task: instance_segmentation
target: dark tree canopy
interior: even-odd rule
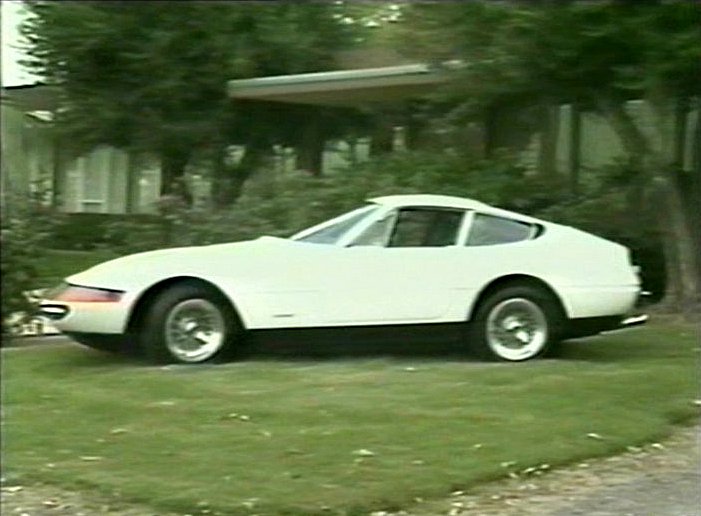
[[[604,117],[616,133],[634,172],[627,178],[632,187],[630,210],[634,213],[649,203],[661,204],[666,207],[658,218],[670,279],[669,297],[689,307],[698,302],[701,285],[701,237],[696,220],[701,209],[701,170],[684,170],[680,165],[684,151],[685,124],[693,105],[699,110],[701,90],[701,5],[696,1],[672,1],[471,2],[413,3],[407,6],[404,41],[405,52],[440,63],[449,60],[459,61],[454,81],[446,88],[444,99],[450,99],[452,121],[459,123],[486,117],[496,110],[512,110],[531,105],[549,107],[570,103]],[[653,113],[649,121],[634,118],[625,103],[633,99],[645,100]],[[696,154],[700,143],[695,142]]]
[[[58,120],[65,133],[85,147],[102,143],[156,153],[173,166],[177,176],[194,151],[213,142],[247,143],[261,133],[272,134],[271,139],[286,137],[280,132],[290,128],[276,122],[266,109],[245,104],[234,106],[226,97],[226,82],[232,79],[333,69],[335,52],[352,44],[353,33],[350,27],[339,22],[338,7],[330,3],[167,2],[85,1],[39,2],[28,0],[27,5],[32,15],[22,28],[29,42],[29,67],[50,83],[60,85],[65,93],[65,107]]]

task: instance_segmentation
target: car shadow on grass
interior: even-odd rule
[[[341,358],[351,358],[399,357],[444,358],[461,359],[472,358],[465,344],[453,342],[435,342],[427,343],[405,342],[375,342],[371,341],[343,342],[322,339],[313,341],[296,342],[269,340],[262,339],[249,342],[245,351],[246,357],[258,359],[278,359],[282,358],[290,360],[300,359],[307,360],[311,359],[330,360]]]
[[[699,345],[694,346],[680,345],[679,336],[672,331],[664,334],[657,332],[652,332],[647,328],[638,328],[634,329],[610,332],[590,337],[564,341],[559,344],[554,357],[562,360],[588,362],[615,363],[664,358],[679,358],[698,355],[701,349]]]
[[[470,352],[468,343],[452,340],[426,342],[378,341],[365,341],[347,342],[322,339],[296,341],[268,339],[250,339],[241,353],[215,362],[181,367],[191,369],[205,369],[230,364],[243,364],[247,361],[326,362],[338,360],[389,359],[414,359],[470,363],[514,366],[519,364],[485,361]],[[630,340],[611,342],[613,335],[605,335],[595,337],[565,341],[559,344],[555,353],[545,358],[549,361],[578,362],[620,362],[649,357],[652,352],[649,347]],[[100,368],[143,367],[154,368],[153,364],[139,355],[98,351],[71,341],[63,343],[72,352],[64,358],[71,367]],[[672,349],[658,350],[654,354],[677,355],[679,351]],[[523,364],[534,364],[545,359],[526,360]]]
[[[489,363],[478,359],[469,353],[464,345],[453,343],[440,343],[404,345],[400,343],[376,344],[357,343],[353,344],[320,341],[302,343],[256,342],[248,343],[242,353],[225,357],[217,361],[200,364],[153,364],[141,356],[122,353],[114,353],[96,350],[72,342],[66,345],[71,350],[64,360],[73,368],[118,368],[123,367],[151,369],[155,368],[178,369],[194,371],[227,366],[244,366],[248,362],[279,362],[283,363],[314,362],[330,362],[344,360],[388,359],[393,360],[421,359],[421,361],[470,362],[477,364]]]

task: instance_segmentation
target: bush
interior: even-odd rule
[[[0,313],[3,334],[10,333],[13,328],[9,316],[17,313],[25,315],[14,323],[20,324],[35,311],[36,307],[26,294],[30,290],[37,288],[36,282],[37,274],[35,260],[51,237],[54,225],[63,218],[51,209],[45,206],[41,194],[27,197],[16,196],[9,200],[6,207],[7,211],[3,219],[0,234],[0,243],[3,249],[0,255],[1,281],[2,291]]]
[[[127,233],[122,227],[126,228],[139,227],[139,238],[143,237],[149,230],[160,229],[162,223],[160,216],[145,214],[114,214],[92,213],[71,213],[63,216],[60,222],[54,225],[50,244],[52,248],[74,251],[79,251],[118,247],[134,236]],[[85,230],[90,227],[90,231]]]
[[[189,209],[175,198],[164,198],[159,202],[159,215],[143,217],[110,216],[98,232],[102,235],[98,246],[122,252],[134,252],[163,247],[202,245],[251,239],[262,235],[285,236],[354,208],[371,197],[395,194],[430,193],[471,197],[508,209],[532,213],[561,201],[564,185],[550,179],[546,188],[543,180],[506,155],[489,160],[454,153],[436,152],[400,152],[340,170],[323,177],[314,177],[302,172],[279,175],[261,173],[247,181],[240,197],[231,208],[218,211]]]
[[[300,173],[277,177],[259,177],[251,179],[236,203],[223,218],[213,222],[228,233],[230,239],[250,238],[262,234],[287,235],[356,207],[371,197],[396,194],[429,193],[473,197],[489,203],[520,210],[537,208],[543,202],[534,195],[528,195],[529,191],[553,193],[556,189],[544,190],[526,170],[505,156],[494,160],[479,160],[460,155],[430,152],[404,152],[390,155],[319,178]]]
[[[37,273],[31,259],[38,252],[37,241],[32,235],[25,221],[17,218],[9,221],[2,230],[0,239],[2,247],[1,262],[1,278],[2,287],[1,306],[2,328],[3,335],[9,332],[9,316],[18,312],[30,312],[33,307],[24,293],[35,287],[32,283]]]

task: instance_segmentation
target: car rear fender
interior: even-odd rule
[[[480,304],[487,298],[495,292],[509,286],[520,285],[527,285],[541,290],[552,296],[561,311],[561,315],[565,318],[569,316],[567,309],[561,297],[551,285],[542,279],[526,274],[510,274],[508,275],[499,277],[494,279],[485,285],[478,293],[468,311],[467,319],[471,320]]]

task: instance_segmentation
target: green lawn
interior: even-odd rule
[[[691,420],[700,410],[691,402],[699,396],[699,342],[691,325],[659,324],[565,345],[562,358],[515,364],[488,364],[452,357],[371,357],[311,359],[259,356],[246,362],[200,367],[152,367],[74,346],[3,349],[4,404],[4,476],[22,482],[41,481],[78,489],[89,488],[125,501],[136,501],[158,508],[212,514],[363,514],[367,511],[408,507],[415,497],[444,497],[454,490],[545,463],[553,466],[615,451],[665,436],[674,424]]]

